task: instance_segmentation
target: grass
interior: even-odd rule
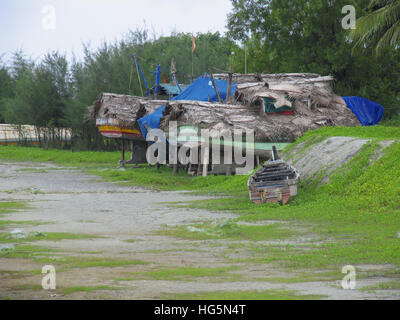
[[[90,292],[102,290],[120,290],[121,288],[103,285],[101,286],[74,286],[68,287],[61,289],[61,292],[66,295],[78,292]]]
[[[168,280],[172,281],[181,280],[189,281],[198,278],[230,278],[234,277],[236,280],[240,275],[233,275],[228,272],[238,269],[235,267],[222,267],[218,268],[198,267],[181,267],[179,268],[168,269],[164,268],[159,270],[155,270],[144,272],[130,272],[128,277],[116,279],[119,281],[130,281],[142,279],[161,280]]]
[[[61,271],[70,268],[85,268],[100,267],[111,268],[116,267],[148,264],[147,262],[138,260],[120,260],[112,258],[103,257],[99,258],[80,256],[76,257],[72,256],[60,256],[60,252],[58,250],[42,246],[38,246],[29,244],[17,244],[13,249],[0,251],[0,258],[12,258],[29,259],[34,262],[48,264],[53,264],[56,266],[61,268],[61,270],[58,268],[57,271]],[[98,252],[86,252],[89,254],[100,253]]]
[[[143,265],[148,264],[148,262],[137,260],[118,260],[118,259],[103,257],[105,258],[97,258],[75,257],[58,257],[56,258],[52,257],[36,258],[35,261],[43,263],[47,263],[51,264],[58,265],[64,269],[75,268],[88,268],[99,267],[110,268],[126,266],[139,265]]]
[[[185,299],[194,300],[317,300],[325,297],[321,295],[302,295],[298,294],[294,291],[282,290],[266,290],[264,291],[224,291],[208,292],[185,294],[166,295],[163,299],[180,300],[187,300]]]
[[[215,224],[209,223],[194,224],[189,226],[184,226],[168,227],[155,233],[159,234],[166,235],[184,239],[195,240],[224,239],[237,240],[259,241],[278,239],[284,239],[292,237],[299,233],[293,229],[290,229],[283,227],[279,224],[267,225],[240,225],[232,221],[229,221]]]
[[[171,169],[166,167],[162,167],[159,169],[145,165],[141,165],[137,168],[115,169],[98,169],[100,168],[89,170],[88,172],[102,177],[109,181],[118,182],[124,185],[133,185],[143,187],[149,187],[161,190],[177,191],[180,190],[188,190],[201,193],[216,194],[224,194],[235,191],[243,185],[243,176],[234,176],[229,179],[225,176],[192,177],[188,176],[185,172],[181,171],[176,175],[173,175]]]
[[[5,230],[3,229],[9,228],[14,226],[23,225],[28,225],[35,226],[52,223],[50,222],[31,221],[18,221],[4,220],[0,220],[0,230]]]
[[[197,240],[210,239],[249,240],[255,243],[248,249],[251,256],[245,262],[266,263],[277,263],[290,268],[336,268],[345,264],[389,264],[400,265],[400,189],[400,143],[396,142],[386,149],[384,155],[378,160],[372,163],[379,146],[378,142],[384,140],[398,140],[400,136],[400,127],[374,126],[376,127],[325,127],[308,133],[296,141],[288,150],[287,154],[299,144],[303,142],[299,155],[315,143],[334,136],[345,136],[370,139],[360,152],[346,165],[331,176],[329,184],[321,184],[322,174],[300,184],[299,195],[287,205],[283,206],[271,204],[255,205],[249,201],[246,183],[249,176],[224,176],[190,177],[182,172],[174,176],[171,169],[164,167],[157,171],[154,167],[143,166],[121,169],[116,168],[116,164],[119,159],[119,153],[83,152],[76,152],[17,147],[0,147],[0,158],[11,160],[50,161],[64,165],[83,167],[91,173],[122,184],[149,187],[161,190],[188,190],[216,195],[225,195],[229,197],[189,202],[174,205],[218,211],[227,211],[240,215],[226,226],[195,224],[191,226],[203,230],[199,231],[188,231],[187,227],[166,228],[161,232],[177,237]],[[262,243],[258,240],[297,238],[314,235],[322,242],[303,245],[278,245]],[[286,221],[285,227],[277,225],[267,226],[239,226],[238,221],[261,222],[266,220]],[[302,230],[297,229],[298,225],[305,226]]]
[[[34,291],[43,290],[42,286],[40,285],[28,284],[24,284],[13,288],[13,290],[21,290],[25,291],[26,290],[30,290]]]
[[[279,283],[299,283],[312,282],[329,281],[333,281],[343,279],[343,275],[338,268],[338,270],[327,271],[310,273],[308,272],[298,272],[295,276],[285,277],[272,277],[258,278],[254,280],[262,282]],[[360,277],[358,273],[358,280]]]
[[[0,214],[15,212],[27,208],[27,206],[26,202],[18,201],[0,201]]]
[[[49,232],[43,233],[39,232],[37,233],[32,233],[26,234],[25,238],[16,238],[11,234],[4,233],[0,233],[0,243],[23,243],[43,240],[48,241],[74,240],[102,238],[99,236],[87,234],[61,233],[63,232]]]
[[[13,249],[0,251],[0,258],[34,258],[40,256],[48,255],[50,253],[55,254],[57,251],[54,249],[48,248],[43,246],[39,246],[27,244],[17,244]]]
[[[45,169],[33,168],[24,168],[16,170],[16,172],[20,172],[37,173],[45,173],[49,172]]]
[[[400,231],[400,165],[398,161],[400,157],[400,144],[396,143],[387,149],[382,158],[372,164],[370,160],[378,146],[376,140],[366,144],[359,154],[351,160],[348,164],[331,176],[329,184],[301,183],[299,195],[286,206],[282,206],[271,204],[255,205],[248,200],[247,190],[243,188],[235,193],[236,197],[189,202],[184,205],[193,208],[227,211],[241,215],[236,221],[256,222],[266,220],[280,220],[289,222],[288,226],[305,223],[310,226],[303,235],[316,234],[323,244],[311,244],[303,247],[291,245],[254,245],[252,249],[254,257],[242,260],[263,263],[275,262],[293,268],[340,266],[346,264],[358,264],[365,263],[384,264],[388,263],[400,265],[400,239],[397,235]],[[336,135],[338,129],[332,127],[333,134],[327,129],[321,131]],[[255,239],[253,235],[246,235],[248,239]]]
[[[76,167],[87,166],[91,167],[101,165],[115,165],[120,159],[120,152],[97,152],[93,151],[89,152],[88,151],[76,152],[54,149],[42,149],[38,147],[3,146],[0,146],[0,158],[4,160],[37,162],[52,162],[66,166],[71,166]]]
[[[398,281],[389,281],[381,283],[380,283],[377,285],[364,287],[360,290],[365,291],[386,290],[400,290],[400,280],[396,280]]]
[[[35,147],[0,146],[0,159],[16,161],[45,162],[49,161],[63,166],[83,168],[89,173],[100,176],[110,181],[115,181],[124,184],[155,188],[161,190],[187,190],[219,193],[237,189],[243,181],[243,177],[232,177],[228,179],[224,176],[196,177],[190,177],[182,171],[177,175],[172,175],[169,168],[163,167],[158,170],[154,167],[150,167],[146,165],[142,165],[137,168],[119,168],[117,164],[120,159],[120,152],[74,152],[63,150],[58,150],[50,149],[46,150]],[[27,168],[22,170],[32,171],[32,168]],[[233,184],[235,180],[237,184]]]

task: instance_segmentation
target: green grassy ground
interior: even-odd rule
[[[318,185],[318,178],[301,183],[299,195],[286,206],[268,204],[256,205],[249,201],[246,183],[248,176],[224,176],[190,177],[182,173],[174,177],[171,169],[142,166],[138,168],[118,168],[116,164],[120,156],[118,152],[111,153],[93,152],[76,152],[17,147],[0,147],[0,159],[27,161],[52,161],[58,164],[79,167],[109,180],[125,184],[156,188],[163,190],[186,190],[214,194],[225,194],[229,197],[174,205],[211,210],[220,210],[233,212],[241,215],[227,227],[212,225],[192,225],[206,232],[189,232],[185,227],[167,228],[163,232],[172,236],[196,240],[211,239],[252,240],[248,248],[254,255],[246,260],[261,263],[276,262],[292,268],[340,266],[346,264],[359,264],[363,263],[400,265],[400,144],[396,142],[386,150],[382,158],[371,163],[378,146],[377,142],[383,140],[395,140],[400,138],[400,127],[370,127],[340,128],[341,127],[324,128],[308,133],[293,145],[304,142],[305,147],[331,136],[348,136],[372,139],[370,143],[366,144],[359,154],[335,174],[328,185]],[[321,242],[305,246],[293,245],[259,244],[261,240],[311,235]],[[289,222],[289,228],[285,229],[280,226],[261,226],[237,225],[238,221],[261,222],[266,220],[275,220]]]

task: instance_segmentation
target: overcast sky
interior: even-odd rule
[[[90,43],[93,49],[105,40],[110,41],[120,39],[123,34],[138,27],[142,28],[145,22],[147,27],[158,35],[168,35],[173,31],[194,33],[199,32],[218,31],[222,33],[226,31],[226,18],[232,7],[230,0],[96,0],[0,0],[0,56],[3,55],[3,60],[7,60],[13,52],[21,49],[35,60],[50,50],[58,50],[72,57],[71,53],[75,52],[78,58],[82,58],[82,43]]]

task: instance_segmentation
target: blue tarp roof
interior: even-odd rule
[[[378,103],[369,100],[361,97],[352,96],[350,97],[343,97],[347,105],[357,117],[363,126],[369,126],[376,125],[382,119],[384,112],[383,106]]]
[[[209,101],[218,102],[218,99],[210,78],[206,76],[202,76],[197,79],[191,84],[182,92],[180,94],[173,98],[173,100],[186,100]],[[154,129],[159,128],[160,120],[162,117],[165,106],[165,104],[152,113],[141,118],[137,120],[144,138],[147,136],[147,131],[146,126]],[[215,79],[215,83],[221,97],[221,99],[225,100],[227,95],[228,86],[228,82],[223,80]],[[232,83],[231,94],[232,96],[236,91],[236,84]]]

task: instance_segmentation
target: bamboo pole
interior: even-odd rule
[[[191,82],[193,82],[194,74],[194,52],[192,49],[192,67],[191,78]]]
[[[139,72],[138,65],[136,59],[135,60],[136,67],[138,78],[139,83],[142,95],[144,98],[144,94],[141,81]]]
[[[215,81],[213,75],[210,71],[209,69],[210,78],[212,82],[214,89],[217,95],[218,101],[221,103],[223,103],[223,101],[221,97],[220,96],[219,92],[215,83]]]
[[[245,74],[247,74],[247,47],[245,43],[244,47],[244,51],[245,57],[244,61],[245,59]]]
[[[234,58],[235,53],[233,51],[231,54],[231,63],[229,73],[228,85],[228,89],[226,99],[225,101],[228,101],[231,95],[232,77],[233,72]]]

